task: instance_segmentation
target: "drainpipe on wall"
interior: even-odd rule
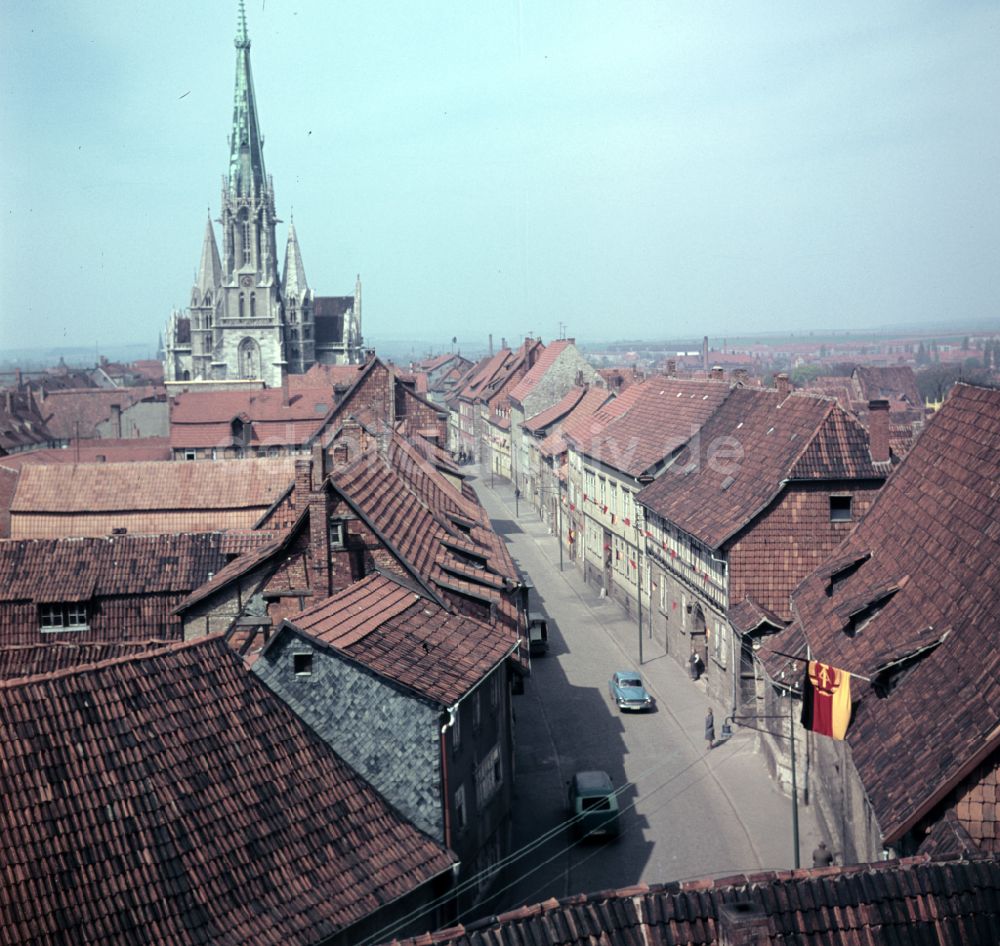
[[[447,721],[442,725],[440,733],[441,747],[442,783],[444,827],[444,844],[450,851],[452,847],[450,809],[450,797],[448,785],[448,772],[446,734],[449,729],[453,727],[457,715],[458,703],[447,709]],[[456,872],[459,866],[455,864]]]

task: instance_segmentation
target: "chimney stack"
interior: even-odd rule
[[[676,359],[668,359],[666,363],[666,375],[669,377],[674,377],[676,374]]]
[[[492,357],[494,353],[493,346],[493,337],[491,332],[489,335],[489,356]]]
[[[702,352],[703,370],[708,371],[709,367],[708,354],[709,350],[708,341],[708,337],[704,335],[703,339]]]
[[[716,922],[717,946],[757,946],[771,942],[775,932],[773,924],[762,906],[750,901],[737,901],[719,904]]]
[[[287,367],[283,364],[281,367],[281,377],[282,407],[289,407],[289,383]]]
[[[722,366],[714,365],[710,370],[710,380],[723,381],[724,379],[724,370]]]
[[[890,459],[889,430],[889,402],[885,399],[874,399],[869,401],[869,433],[870,453],[873,463],[887,463]]]
[[[783,372],[775,375],[775,386],[780,397],[783,400],[791,393],[791,386],[789,376]]]

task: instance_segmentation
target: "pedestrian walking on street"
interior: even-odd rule
[[[814,867],[825,867],[830,866],[833,862],[833,855],[827,848],[826,841],[820,841],[818,846],[814,850],[812,855]]]
[[[707,742],[707,747],[709,751],[713,748],[715,739],[715,730],[713,709],[709,707],[705,720],[705,738]]]

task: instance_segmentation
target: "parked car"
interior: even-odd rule
[[[572,833],[577,836],[616,837],[619,833],[619,805],[611,778],[606,772],[594,770],[576,772],[568,784],[568,804],[571,821],[570,825]]]
[[[620,710],[643,711],[652,709],[654,704],[653,699],[643,686],[640,676],[632,671],[617,671],[609,681],[609,689],[612,700]]]
[[[533,611],[528,613],[528,631],[529,651],[531,655],[544,655],[548,649],[547,626],[547,617],[540,612]]]

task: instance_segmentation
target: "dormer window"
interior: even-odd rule
[[[73,603],[52,603],[40,605],[39,610],[41,631],[46,632],[76,631],[88,629],[86,604],[82,602]]]
[[[831,522],[846,522],[852,520],[852,495],[831,495],[829,499],[830,519]]]
[[[345,533],[344,522],[341,520],[331,520],[329,524],[329,535],[331,548],[343,548],[345,544]]]

